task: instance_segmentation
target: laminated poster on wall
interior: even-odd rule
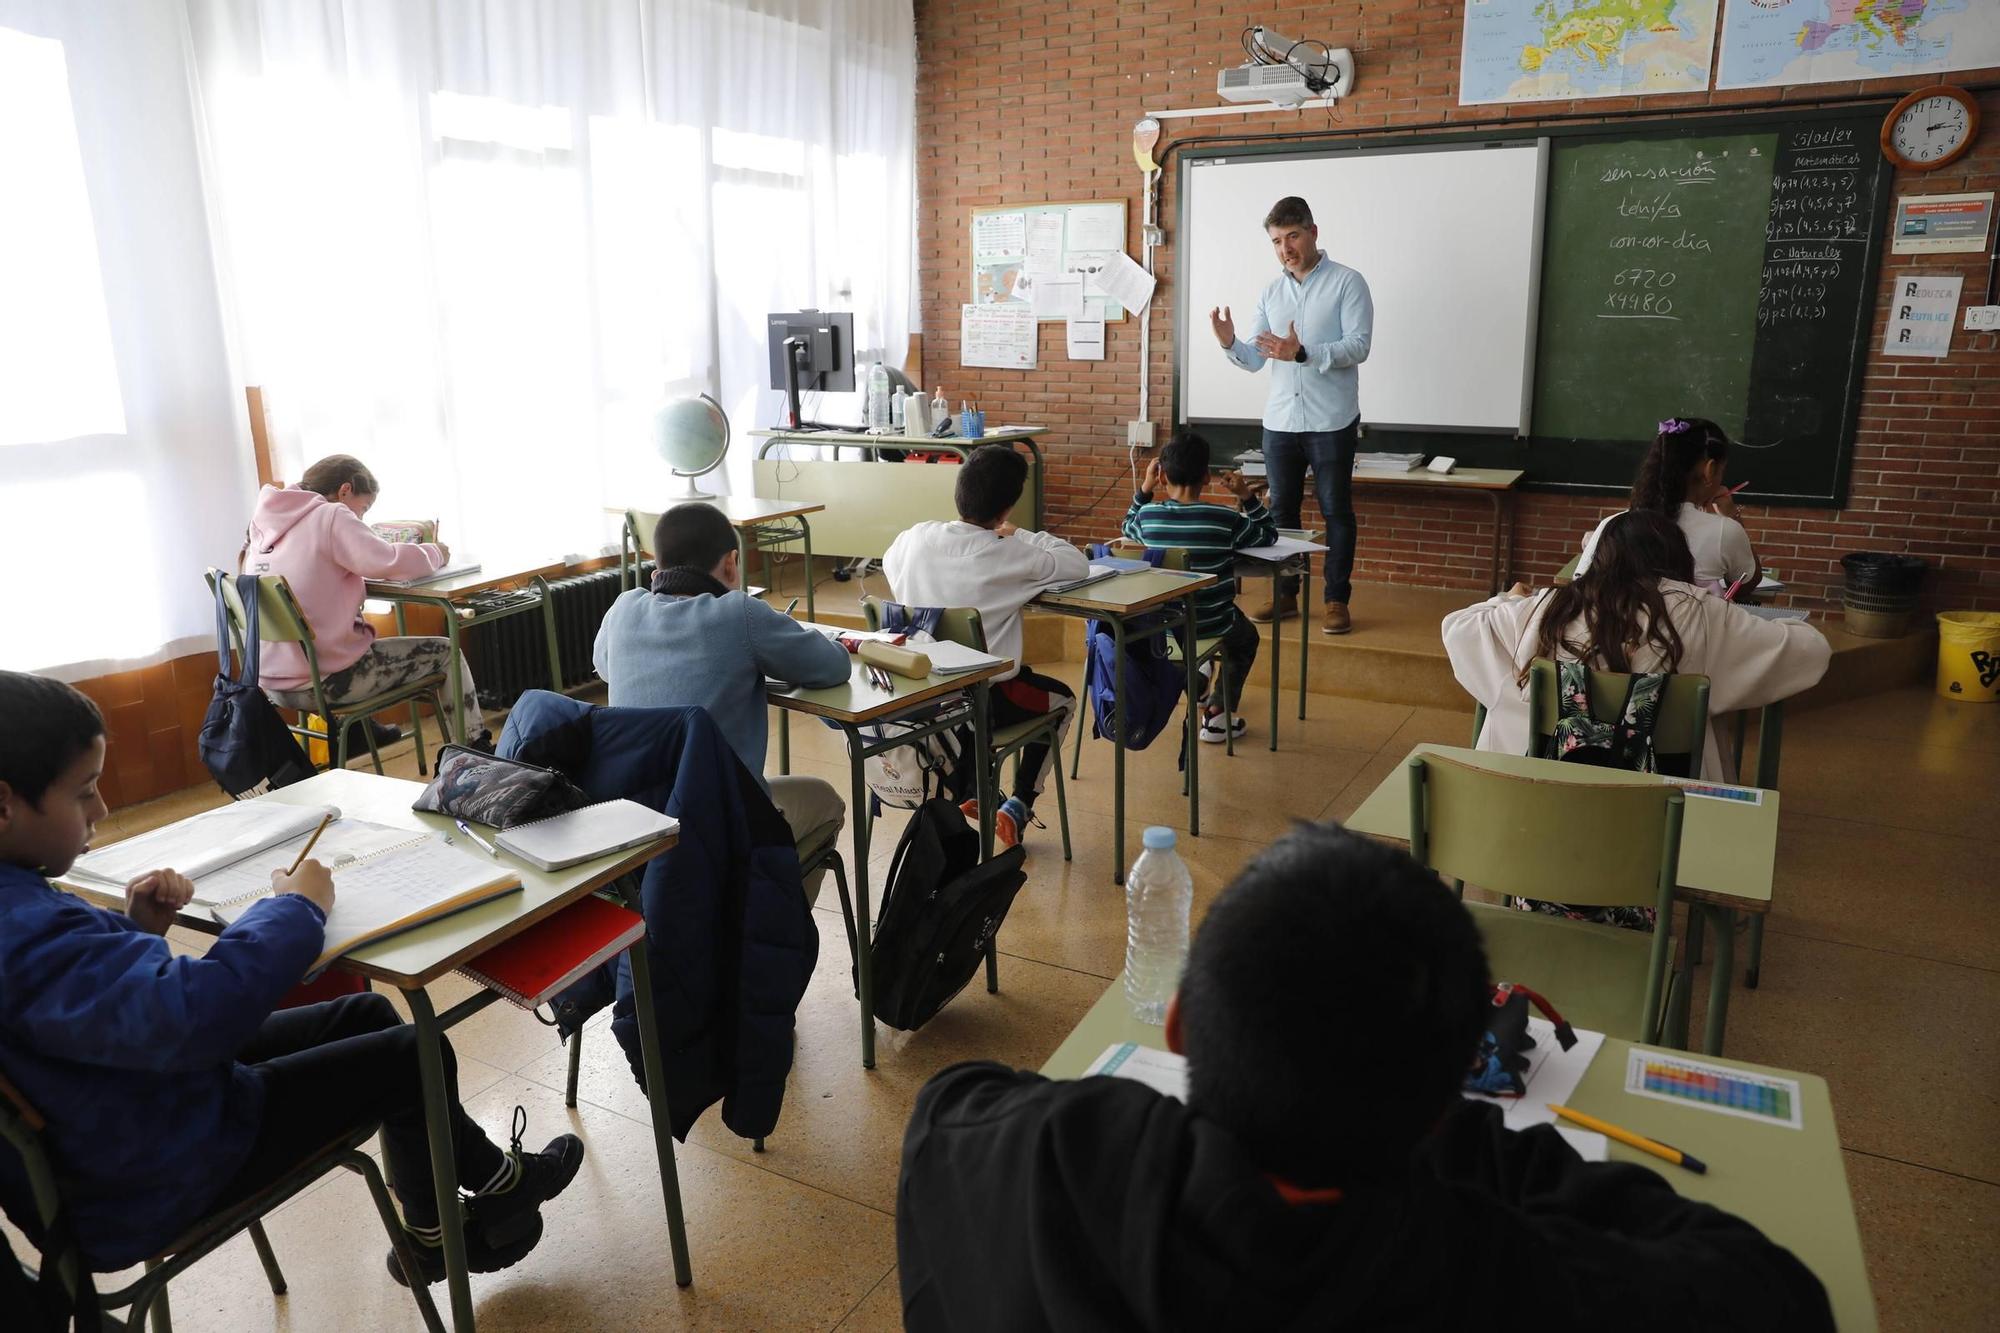
[[[1925,272],[1908,272],[1896,275],[1889,305],[1889,317],[1885,331],[1883,353],[1890,356],[1942,358],[1948,354],[1963,279],[1962,275]]]
[[[1026,304],[991,305],[968,303],[962,306],[960,341],[960,366],[1032,371],[1036,367],[1039,324],[1034,309]]]

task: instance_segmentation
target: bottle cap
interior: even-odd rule
[[[1173,829],[1162,826],[1152,826],[1145,829],[1142,840],[1144,847],[1149,850],[1172,850],[1176,845],[1176,835]]]

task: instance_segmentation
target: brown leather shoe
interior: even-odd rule
[[[1329,635],[1345,634],[1351,631],[1352,623],[1347,604],[1343,602],[1329,602],[1324,603],[1322,626],[1322,633]]]
[[[1248,619],[1256,623],[1270,623],[1274,608],[1273,600],[1269,596],[1260,595],[1260,600],[1246,605],[1242,608]]]

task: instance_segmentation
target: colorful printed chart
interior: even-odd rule
[[[1668,1052],[1635,1047],[1628,1052],[1625,1092],[1796,1129],[1801,1128],[1800,1085],[1794,1080],[1769,1077]]]
[[[1718,0],[1468,0],[1464,19],[1460,66],[1460,105],[1701,91],[1708,85]]]
[[[1725,10],[1716,88],[1725,89],[1910,76],[1939,76],[1950,70],[1980,68],[2000,63],[2000,0],[1729,0]]]

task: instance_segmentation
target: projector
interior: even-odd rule
[[[1249,65],[1221,70],[1218,75],[1217,94],[1222,100],[1235,103],[1267,103],[1290,107],[1300,105],[1312,95],[1306,74],[1288,65]]]

